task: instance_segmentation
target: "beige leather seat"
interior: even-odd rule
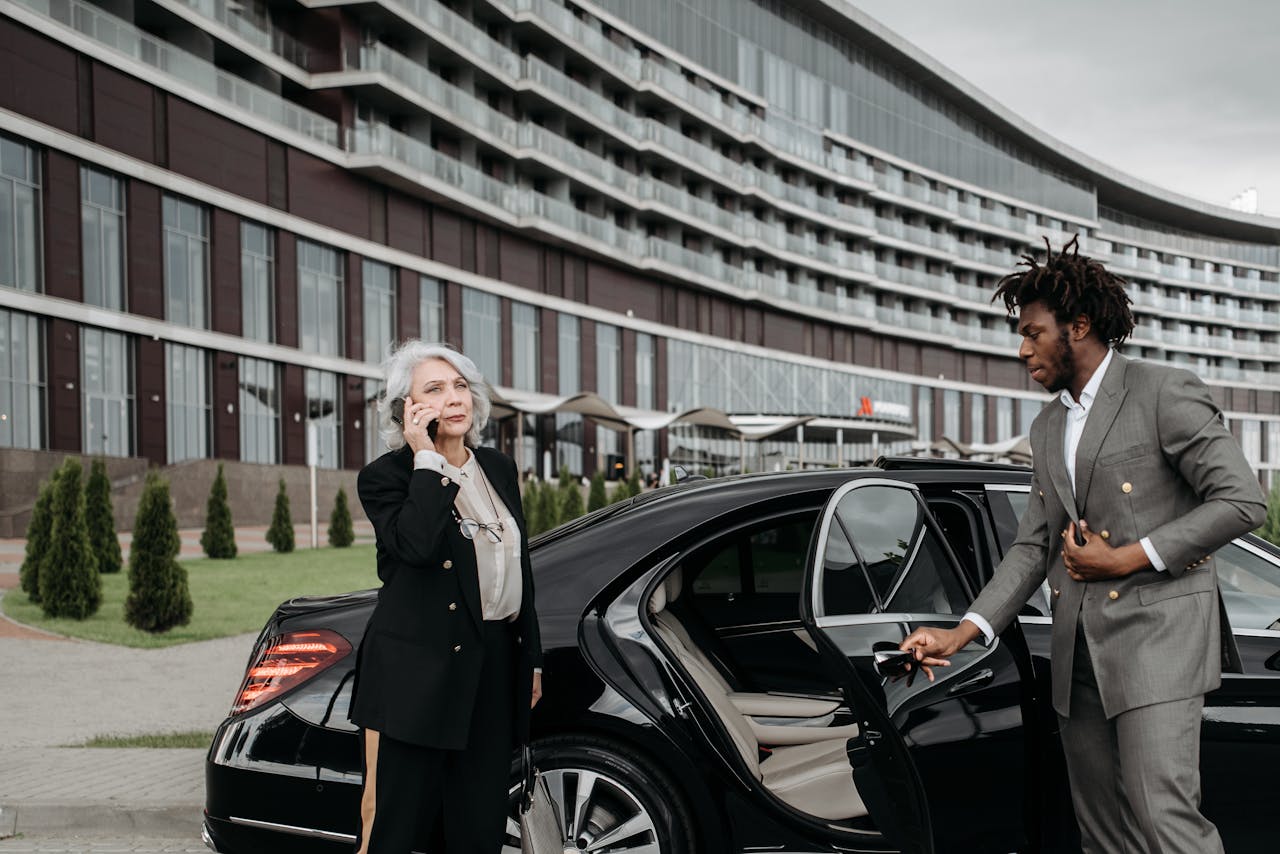
[[[800,701],[806,711],[821,710],[834,711],[837,701],[732,693],[728,684],[666,606],[680,594],[679,569],[654,593],[649,606],[656,632],[709,701],[729,733],[749,771],[774,795],[805,814],[828,820],[850,819],[868,814],[854,783],[846,749],[847,740],[857,734],[857,726],[832,727],[760,725],[735,705],[734,697],[745,698],[744,703],[774,704],[759,706],[773,711],[786,710],[785,701]],[[759,760],[760,744],[778,745],[766,759]]]

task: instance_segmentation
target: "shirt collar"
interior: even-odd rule
[[[1114,351],[1108,347],[1106,356],[1098,366],[1080,394],[1079,406],[1087,415],[1100,387],[1104,376],[1111,362]],[[1077,404],[1069,390],[1063,389],[1060,393],[1060,400],[1067,409],[1072,410],[1076,408]]]

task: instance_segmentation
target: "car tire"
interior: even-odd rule
[[[608,850],[619,854],[656,843],[660,854],[696,854],[695,838],[688,810],[675,785],[667,775],[639,756],[630,747],[592,736],[558,736],[533,743],[534,764],[549,783],[553,799],[559,803],[567,825],[578,820],[579,827],[566,827],[566,847],[589,849],[613,830],[628,822],[638,829],[633,835],[611,840]],[[591,796],[582,808],[577,808],[577,796],[585,779]],[[506,851],[519,851],[517,838],[508,837]],[[517,781],[513,786],[513,795],[519,790]],[[508,823],[509,832],[515,828],[513,822]],[[516,801],[513,796],[513,818]]]

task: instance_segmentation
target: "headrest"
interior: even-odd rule
[[[677,600],[682,593],[683,581],[682,567],[678,567],[667,576],[664,582],[664,586],[666,595],[666,601],[668,604]]]
[[[652,616],[661,613],[665,608],[668,600],[666,589],[667,584],[665,580],[656,587],[650,598],[648,605],[649,612]]]

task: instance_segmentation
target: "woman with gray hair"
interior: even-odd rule
[[[516,464],[507,454],[477,445],[490,411],[489,387],[471,359],[446,346],[411,339],[400,346],[384,364],[386,391],[378,406],[380,431],[390,451],[366,466],[359,475],[357,492],[377,537],[377,571],[383,585],[359,652],[350,719],[364,730],[364,773],[359,854],[404,854],[421,849],[455,854],[496,854],[501,849],[507,813],[509,768],[514,748],[528,741],[529,713],[541,696],[541,651]]]

